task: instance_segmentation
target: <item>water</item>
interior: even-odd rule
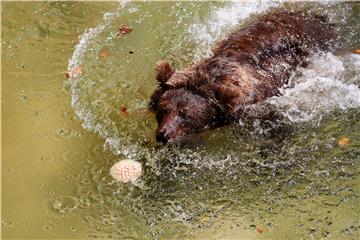
[[[134,239],[207,239],[211,238],[320,239],[359,239],[359,159],[360,56],[350,53],[358,47],[360,3],[297,4],[263,1],[249,3],[193,2],[123,2],[119,4],[67,3],[54,4],[42,3],[6,3],[4,12],[5,26],[3,41],[7,81],[3,83],[4,93],[4,124],[11,129],[18,129],[15,134],[4,132],[4,136],[12,136],[18,147],[31,145],[34,140],[38,149],[25,148],[25,152],[15,152],[9,140],[5,141],[4,173],[3,228],[5,238],[25,238],[29,236]],[[267,100],[279,110],[283,118],[270,122],[248,121],[200,134],[180,146],[161,146],[154,141],[155,117],[147,111],[148,98],[156,86],[153,74],[154,63],[159,59],[169,60],[175,67],[180,68],[209,55],[213,43],[237,27],[254,18],[258,13],[283,4],[288,8],[305,8],[328,13],[333,21],[340,23],[342,49],[337,54],[319,53],[311,57],[309,66],[304,69],[299,68],[286,88],[282,89],[283,95]],[[145,173],[136,185],[116,183],[107,173],[113,164],[124,157],[142,162]],[[81,67],[81,74],[62,83],[61,76],[68,60],[68,70]],[[13,15],[20,9],[30,19],[41,18],[29,24],[27,31],[19,27],[24,24]],[[29,72],[21,73],[22,63],[43,63],[44,54],[48,63],[39,68],[30,66]],[[133,31],[125,36],[118,36],[118,28],[124,24],[130,25]],[[18,200],[24,193],[25,185],[32,204],[27,205]],[[34,174],[30,170],[36,170],[44,175],[35,178],[34,184],[29,187],[28,182]],[[28,34],[33,28],[38,29],[36,37]],[[341,145],[343,137],[350,139],[349,144]],[[15,115],[26,120],[10,121]],[[62,54],[58,54],[59,44],[63,44]],[[70,21],[70,26],[63,25],[64,19]],[[34,50],[24,54],[26,47]],[[27,150],[31,157],[25,162]],[[17,85],[10,84],[11,79],[16,80]],[[6,190],[12,188],[14,192],[6,194]],[[9,103],[11,98],[16,98],[15,103]],[[48,82],[43,88],[41,80]]]

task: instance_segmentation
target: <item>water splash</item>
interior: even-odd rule
[[[323,115],[337,109],[344,110],[360,107],[360,93],[358,77],[360,73],[359,68],[355,68],[360,64],[360,56],[354,54],[337,57],[330,53],[320,53],[309,58],[310,64],[307,68],[302,69],[298,69],[299,73],[292,78],[290,82],[290,86],[283,88],[281,97],[273,97],[267,101],[276,105],[291,122],[305,122],[313,120],[320,121]],[[350,75],[348,73],[352,71]]]
[[[83,122],[82,126],[86,129],[98,133],[101,137],[105,139],[105,145],[114,151],[115,154],[122,154],[130,158],[134,156],[135,152],[137,152],[137,148],[136,144],[129,147],[124,151],[119,151],[120,141],[121,137],[118,135],[112,136],[107,129],[107,127],[103,126],[97,122],[97,120],[91,109],[87,109],[80,100],[79,91],[78,81],[80,80],[81,76],[76,76],[71,78],[68,84],[70,84],[72,93],[71,105],[75,110],[76,114]],[[79,43],[75,46],[75,50],[70,60],[69,58],[68,71],[71,72],[75,68],[80,66],[84,63],[83,57],[88,49],[89,45],[96,40],[96,39],[106,28],[110,27],[113,22],[116,18],[120,16],[120,12],[128,3],[128,1],[121,1],[118,7],[115,12],[108,12],[103,15],[104,22],[97,26],[93,28],[87,29],[80,37]],[[112,38],[107,38],[108,42],[112,43],[111,42]]]
[[[257,121],[249,125],[227,127],[212,131],[198,137],[194,145],[159,147],[143,138],[154,130],[151,121],[141,111],[155,86],[151,65],[161,57],[173,56],[179,65],[196,60],[208,55],[212,44],[234,28],[252,13],[258,13],[276,5],[269,1],[259,3],[244,2],[209,5],[205,13],[197,15],[193,5],[178,2],[159,5],[153,2],[132,2],[114,14],[106,14],[103,23],[83,34],[69,64],[69,69],[83,64],[84,74],[69,81],[72,92],[72,105],[85,128],[98,133],[105,141],[105,145],[116,155],[122,154],[131,159],[140,160],[144,168],[142,183],[136,186],[115,183],[108,174],[108,170],[113,164],[114,158],[103,154],[104,161],[97,167],[91,158],[78,174],[79,186],[77,193],[80,208],[91,208],[91,217],[88,223],[94,231],[92,237],[108,238],[109,234],[118,238],[144,239],[165,236],[188,238],[199,228],[209,226],[220,213],[227,209],[239,215],[247,216],[247,222],[280,222],[274,218],[305,199],[312,197],[325,213],[328,206],[345,200],[351,202],[342,209],[348,211],[356,194],[350,191],[354,180],[348,180],[357,173],[353,166],[359,162],[353,147],[337,150],[337,136],[348,130],[345,126],[358,126],[357,112],[350,112],[354,108],[359,108],[359,58],[354,55],[335,56],[331,54],[320,54],[312,57],[308,68],[300,69],[293,77],[289,88],[283,88],[283,96],[269,100],[293,123],[322,119],[323,115],[337,109],[344,110],[345,117],[336,116],[327,121],[320,122],[320,127],[305,128],[291,134],[270,139],[261,135]],[[125,14],[135,30],[126,38],[116,38],[116,26],[123,23],[124,19],[118,20]],[[131,118],[119,117],[115,109],[125,103],[131,113],[138,113],[137,117]],[[100,59],[97,52],[106,48],[112,55],[106,59]],[[291,232],[306,233],[309,223],[304,223],[301,227],[293,228]],[[351,131],[346,134],[350,139],[356,139],[358,133]],[[319,223],[322,217],[330,217],[328,213],[315,217]],[[329,198],[326,191],[340,191]],[[189,40],[196,51],[189,51]],[[299,211],[312,211],[298,206]],[[337,227],[331,226],[336,235]],[[328,205],[322,204],[324,197]],[[178,229],[177,233],[171,232],[174,228]],[[129,56],[129,50],[136,52]],[[348,194],[342,189],[350,189]]]
[[[205,57],[209,57],[211,54],[211,48],[214,43],[226,35],[230,31],[240,24],[241,24],[243,20],[254,14],[262,12],[272,7],[279,6],[281,1],[260,1],[256,2],[246,1],[242,1],[240,2],[231,2],[223,7],[213,7],[210,11],[208,18],[204,21],[198,20],[198,22],[191,24],[187,31],[190,33],[192,39],[196,44],[199,50],[196,52],[194,57],[195,61],[198,61]]]

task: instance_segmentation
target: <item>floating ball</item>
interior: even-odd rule
[[[128,159],[117,162],[113,165],[110,170],[110,175],[115,179],[124,183],[131,181],[131,182],[135,182],[137,178],[141,176],[142,172],[142,165],[138,162],[133,160],[129,160]]]

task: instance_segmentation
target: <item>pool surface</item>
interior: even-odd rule
[[[9,239],[279,239],[359,239],[360,229],[360,55],[352,52],[360,47],[360,2],[286,3],[281,1],[219,2],[124,2],[1,2],[2,94],[2,239]],[[228,33],[254,19],[259,14],[280,6],[292,9],[312,10],[327,15],[336,24],[340,35],[339,50],[335,53],[318,53],[310,57],[308,67],[298,69],[280,96],[266,100],[279,110],[283,118],[272,121],[241,121],[233,125],[199,134],[181,144],[164,146],[155,142],[156,118],[147,108],[149,97],[155,88],[154,65],[157,60],[164,58],[180,69],[211,54],[211,46]],[[143,165],[144,173],[136,183],[123,184],[116,181],[108,174],[113,163],[123,159],[137,160]],[[123,35],[119,30],[124,24],[133,30]]]

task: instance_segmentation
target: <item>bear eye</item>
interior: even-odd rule
[[[163,118],[165,114],[166,115],[169,111],[169,110],[165,108],[158,107],[157,111],[156,112],[156,117],[158,120]]]
[[[178,110],[178,113],[177,113],[180,117],[185,118],[186,116],[185,111],[183,110]]]

